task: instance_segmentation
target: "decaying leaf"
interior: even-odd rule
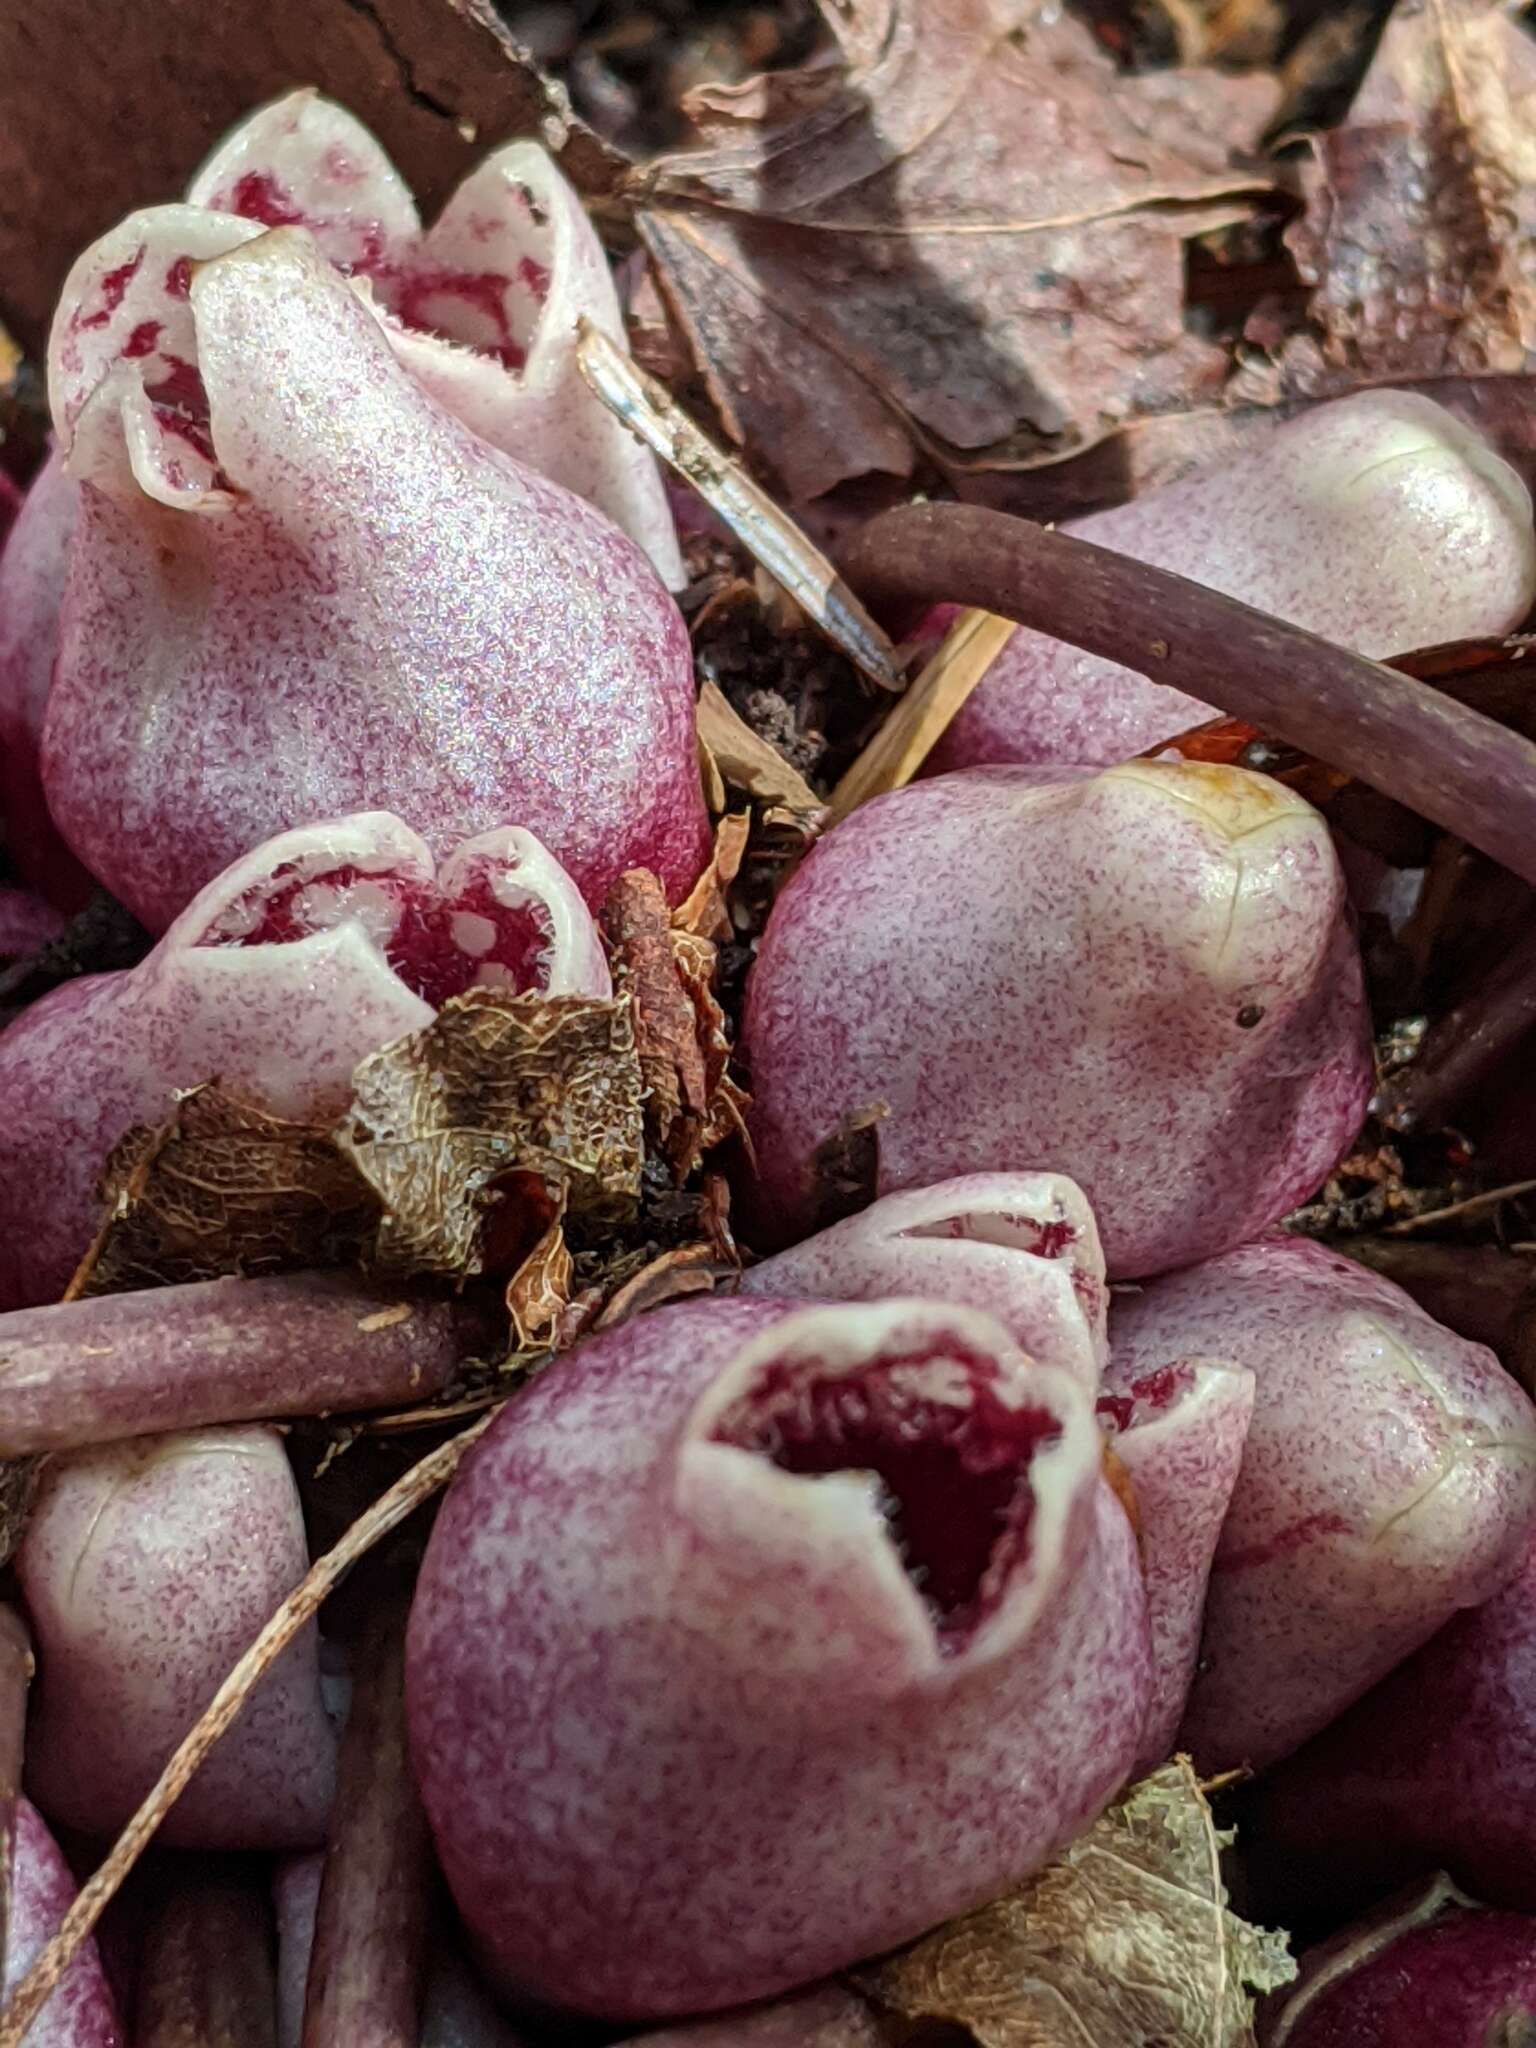
[[[96,1240],[71,1283],[65,1299],[214,1277],[350,1263],[371,1235],[377,1211],[374,1196],[325,1129],[277,1117],[210,1084],[181,1093],[170,1118],[158,1128],[139,1127],[125,1134],[108,1159],[100,1186],[107,1213]]]
[[[713,941],[691,931],[676,929],[671,934],[676,970],[694,1011],[698,1044],[703,1058],[705,1079],[705,1113],[687,1162],[689,1169],[699,1156],[734,1137],[752,1150],[745,1119],[750,1097],[731,1075],[729,1064],[732,1049],[723,1009],[713,990],[718,951]]]
[[[807,818],[820,816],[823,802],[805,779],[772,744],[747,725],[714,682],[707,679],[701,686],[698,703],[698,728],[701,743],[723,780],[743,793]]]
[[[693,93],[688,107],[709,148],[660,160],[628,181],[643,239],[727,430],[798,499],[872,472],[909,475],[919,448],[958,468],[1050,462],[1139,415],[1217,395],[1227,369],[1225,352],[1185,326],[1183,264],[1187,238],[1247,217],[1267,175],[1231,167],[1231,150],[1252,144],[1274,104],[1273,81],[1194,71],[1124,77],[1066,13],[1020,0],[856,0],[824,8],[848,61]]]
[[[750,837],[751,815],[743,810],[719,820],[711,857],[686,899],[672,915],[671,924],[679,932],[718,941],[732,934],[726,892],[740,870]]]
[[[658,879],[646,869],[624,873],[610,891],[601,913],[617,991],[628,996],[633,1006],[635,1046],[644,1083],[646,1127],[662,1150],[673,1158],[692,1147],[688,1127],[701,1128],[708,1100],[704,1055],[699,1044],[696,1013],[677,971],[666,896]]]
[[[530,1247],[520,1255],[505,1289],[505,1302],[511,1322],[511,1350],[515,1355],[563,1347],[567,1311],[571,1306],[572,1258],[564,1236],[565,1187],[553,1190],[538,1176],[526,1174],[517,1177],[523,1182],[536,1184],[526,1195],[520,1190],[514,1205],[531,1221],[542,1214],[537,1195],[543,1193],[542,1226]]]
[[[875,1199],[879,1177],[879,1125],[889,1113],[889,1105],[881,1101],[845,1115],[835,1131],[815,1149],[811,1161],[813,1230],[820,1230],[866,1208]]]
[[[712,1245],[702,1242],[670,1249],[651,1260],[611,1293],[591,1327],[602,1331],[672,1300],[712,1291],[719,1281],[739,1271],[739,1266],[720,1259]]]
[[[495,1264],[495,1213],[506,1199],[508,1175],[533,1172],[564,1188],[569,1213],[589,1219],[621,1219],[631,1213],[639,1192],[642,1156],[641,1075],[629,1002],[503,994],[474,988],[445,1004],[432,1025],[373,1054],[356,1069],[352,1107],[337,1134],[338,1145],[383,1207],[374,1256],[386,1268],[416,1273],[474,1274]]]
[[[1309,311],[1317,332],[1293,339],[1282,358],[1289,389],[1320,396],[1355,383],[1526,372],[1536,344],[1536,40],[1495,0],[1419,0],[1394,12],[1347,122],[1313,140],[1305,214],[1286,234],[1303,278],[1314,288]]]
[[[721,820],[711,861],[683,906],[670,913],[659,880],[647,870],[630,870],[612,887],[602,913],[616,989],[632,1000],[636,1051],[644,1081],[646,1129],[680,1185],[704,1152],[733,1135],[745,1136],[746,1095],[728,1072],[731,1047],[722,1010],[713,989],[717,958],[716,936],[732,931],[725,894],[744,855],[750,820],[744,813]]]
[[[906,1951],[853,1973],[855,1984],[881,2007],[910,2020],[950,2023],[980,2048],[1223,2048],[1252,2048],[1254,1995],[1290,1982],[1296,1973],[1283,1936],[1253,1927],[1228,1910],[1218,1859],[1224,1845],[1188,1759],[1179,1757],[1135,1786],[1058,1860],[1023,1887],[927,1936]]]

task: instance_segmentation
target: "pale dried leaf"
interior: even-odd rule
[[[505,1301],[512,1322],[513,1353],[523,1353],[558,1347],[557,1340],[571,1299],[572,1261],[558,1214],[523,1260],[506,1286]]]
[[[1289,1982],[1296,1973],[1282,1936],[1252,1927],[1229,1911],[1219,1869],[1220,1837],[1189,1761],[1181,1756],[1134,1787],[1052,1865],[1020,1889],[938,1930],[898,1955],[855,1972],[855,1983],[882,2006],[908,2019],[947,2022],[965,2029],[978,2048],[1151,2048],[1252,2048],[1253,1995]]]
[[[732,931],[726,893],[738,874],[746,852],[751,828],[750,813],[743,811],[720,819],[710,859],[688,896],[672,915],[672,924],[678,931],[717,940],[729,937]]]
[[[431,1026],[372,1055],[355,1071],[353,1103],[336,1140],[383,1206],[375,1257],[385,1267],[409,1272],[474,1273],[495,1265],[496,1218],[508,1176],[530,1171],[563,1188],[573,1217],[621,1220],[634,1211],[643,1156],[641,1075],[629,1002],[497,993],[477,988],[447,1003]]]
[[[1528,372],[1536,335],[1536,41],[1501,7],[1486,0],[1422,0],[1395,11],[1347,123],[1313,140],[1305,215],[1286,233],[1303,279],[1315,287],[1309,310],[1317,333],[1294,339],[1282,358],[1289,389],[1322,396],[1358,382]]]
[[[743,793],[807,818],[820,816],[824,804],[806,780],[770,743],[747,725],[711,679],[701,685],[698,703],[698,728],[701,743],[721,778]],[[723,799],[714,809],[724,809]]]
[[[65,1299],[238,1274],[252,1274],[347,1263],[356,1257],[377,1221],[376,1199],[325,1129],[280,1118],[209,1083],[181,1094],[169,1119],[156,1129],[139,1127],[125,1134],[108,1159],[100,1186],[107,1213],[97,1239],[70,1284]]]
[[[1183,272],[1187,239],[1246,217],[1269,175],[1231,167],[1230,149],[1251,145],[1276,101],[1273,81],[1197,71],[1120,75],[1077,22],[1022,0],[847,0],[827,10],[853,60],[845,73],[824,67],[694,96],[693,109],[711,147],[663,159],[631,178],[639,225],[669,307],[690,343],[722,421],[753,462],[775,473],[794,499],[815,498],[854,476],[910,474],[919,450],[957,468],[1024,465],[1061,458],[1136,416],[1218,395],[1227,355],[1186,325]]]

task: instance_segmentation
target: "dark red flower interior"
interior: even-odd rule
[[[432,262],[419,252],[405,265],[390,259],[380,224],[356,219],[350,223],[362,240],[353,268],[372,278],[384,303],[407,326],[468,344],[517,371],[525,364],[527,341],[550,288],[550,269],[530,254],[521,255],[512,274],[492,269],[468,269]],[[319,229],[324,224],[307,217],[292,193],[269,171],[248,171],[218,201],[230,211],[269,227],[301,225]],[[533,224],[543,225],[530,194],[521,193]]]
[[[1034,1454],[1060,1437],[1059,1423],[1045,1408],[1006,1406],[998,1394],[996,1361],[951,1338],[938,1338],[927,1349],[878,1357],[853,1374],[818,1376],[804,1357],[791,1357],[766,1369],[755,1387],[718,1422],[713,1439],[757,1452],[783,1471],[809,1476],[864,1471],[877,1476],[890,1535],[909,1578],[929,1608],[945,1655],[962,1650],[1001,1598],[1009,1573],[1025,1557],[1034,1503],[1028,1475]],[[944,1368],[965,1382],[958,1395],[925,1392],[913,1376],[922,1367]]]
[[[1041,1259],[1070,1261],[1073,1290],[1089,1313],[1097,1313],[1103,1292],[1100,1284],[1081,1262],[1081,1232],[1077,1224],[1066,1218],[1041,1218],[1018,1213],[991,1213],[979,1210],[913,1227],[903,1234],[914,1238],[958,1239],[1016,1248]]]
[[[291,943],[354,918],[370,932],[393,970],[420,996],[435,1007],[473,986],[497,986],[516,993],[543,985],[545,956],[553,935],[542,908],[526,903],[510,907],[497,901],[486,873],[473,873],[451,898],[445,898],[434,883],[388,871],[367,873],[347,864],[318,872],[302,872],[289,864],[232,905],[200,942],[207,945],[244,946]]]
[[[1125,1392],[1099,1395],[1095,1410],[1102,1426],[1113,1431],[1122,1431],[1167,1409],[1194,1383],[1194,1369],[1186,1363],[1174,1362],[1155,1369],[1131,1381]]]

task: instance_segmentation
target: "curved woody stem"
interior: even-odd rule
[[[950,601],[985,609],[1179,688],[1374,785],[1536,884],[1536,743],[1422,683],[1183,577],[1008,514],[957,503],[904,506],[874,518],[847,547],[842,564],[848,580],[875,608]]]

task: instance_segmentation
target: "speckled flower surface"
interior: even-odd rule
[[[813,1157],[847,1118],[882,1102],[889,1110],[877,1126],[880,1193],[983,1170],[1051,1169],[1077,1181],[1093,1206],[1111,1278],[1151,1274],[1234,1245],[1266,1227],[1317,1186],[1357,1129],[1372,1077],[1359,959],[1345,915],[1343,880],[1322,818],[1279,785],[1237,769],[1139,763],[1061,782],[1032,769],[990,769],[936,779],[867,804],[821,842],[776,903],[749,987],[745,1026],[764,1214],[781,1241],[803,1232],[813,1208]]]
[[[412,819],[436,851],[510,821],[537,832],[595,899],[624,867],[649,864],[674,891],[692,882],[707,843],[693,732],[691,660],[682,618],[639,547],[593,507],[472,433],[397,356],[379,319],[309,234],[179,206],[133,216],[80,260],[62,299],[51,354],[51,401],[69,467],[84,482],[42,744],[47,803],[71,847],[152,929],[162,929],[202,884],[273,831],[380,804]]]
[[[18,1557],[18,1571],[39,1654],[39,1675],[28,1731],[26,1769],[29,1792],[50,1819],[95,1835],[112,1835],[127,1820],[235,1663],[304,1573],[309,1561],[300,1502],[280,1436],[271,1429],[241,1426],[138,1439],[55,1460],[49,1466]],[[322,1840],[335,1781],[335,1735],[321,1700],[315,1633],[312,1628],[285,1651],[169,1814],[160,1837],[172,1845],[247,1849],[307,1846]]]
[[[632,2019],[709,2010],[773,1993],[896,1943],[1029,1873],[1096,1815],[1126,1774],[1148,1696],[1146,1621],[1134,1536],[1104,1479],[1089,1395],[1062,1371],[1028,1363],[992,1318],[927,1303],[818,1307],[720,1299],[665,1307],[579,1346],[506,1410],[452,1487],[432,1537],[411,1617],[407,1679],[414,1757],[444,1869],[475,1940],[510,1984],[557,2004]]]
[[[1529,495],[1519,476],[1471,429],[1420,394],[1382,390],[1359,394],[1286,423],[1261,450],[1111,510],[1066,523],[1064,531],[1207,585],[1370,656],[1383,657],[1459,637],[1506,631],[1520,623],[1536,594],[1536,548]],[[936,771],[994,762],[1115,762],[1148,749],[1218,713],[1174,688],[1034,632],[1018,630],[942,739],[931,764]]]
[[[1214,1558],[1199,1671],[1179,1739],[1204,1771],[1272,1763],[1334,1717],[1462,1608],[1487,1600],[1515,1569],[1536,1518],[1536,1409],[1490,1352],[1440,1327],[1392,1283],[1305,1239],[1275,1238],[1252,1244],[1123,1297],[1111,1316],[1115,1373],[1134,1377],[1196,1352],[1218,1353],[1251,1369],[1257,1389],[1240,1471]]]
[[[13,1860],[10,1881],[8,1936],[3,1969],[3,1991],[7,1999],[16,1989],[44,1946],[56,1934],[78,1891],[73,1875],[37,1810],[23,1797],[16,1804]],[[94,1936],[85,1938],[59,1986],[25,2036],[25,2048],[123,2048],[125,2037],[100,1961]]]
[[[1068,1371],[1087,1388],[1096,1389],[1106,1354],[1108,1294],[1097,1227],[1080,1189],[1064,1176],[1048,1174],[977,1174],[884,1198],[868,1209],[743,1272],[743,1293],[834,1301],[878,1300],[906,1294],[995,1314],[1030,1358]]]
[[[1152,1687],[1135,1773],[1153,1769],[1172,1753],[1196,1669],[1212,1561],[1239,1472],[1254,1405],[1255,1379],[1248,1369],[1210,1358],[1181,1358],[1142,1373],[1129,1373],[1112,1360],[1098,1404],[1099,1417],[1132,1487],[1138,1517],[1152,1651]]]
[[[1536,1535],[1534,1530],[1515,1575],[1485,1604],[1456,1616],[1421,1649],[1278,1769],[1263,1789],[1257,1820],[1271,1857],[1297,1871],[1326,1869],[1331,1892],[1360,1897],[1422,1871],[1443,1868],[1480,1898],[1536,1912]]]
[[[56,1299],[88,1247],[101,1218],[95,1190],[110,1150],[129,1128],[164,1121],[176,1091],[214,1080],[281,1116],[325,1122],[346,1108],[353,1068],[368,1053],[431,1022],[437,1002],[471,984],[531,987],[602,996],[611,986],[595,924],[571,881],[532,836],[512,828],[480,836],[438,866],[422,840],[389,814],[363,814],[283,834],[236,864],[194,900],[138,968],[69,981],[24,1011],[0,1037],[0,1306],[13,1307]]]

